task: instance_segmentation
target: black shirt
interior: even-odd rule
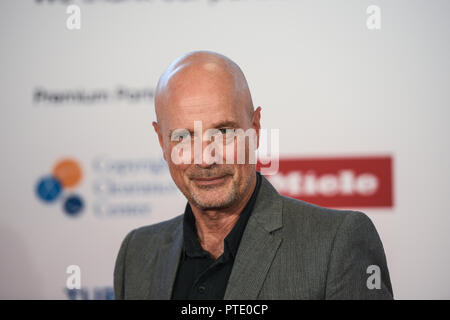
[[[201,247],[198,239],[195,221],[195,217],[188,202],[185,211],[183,224],[184,240],[181,258],[172,292],[172,299],[182,299],[186,300],[203,299],[223,299],[236,254],[245,228],[254,206],[255,201],[260,187],[261,181],[260,173],[256,171],[257,181],[253,194],[241,213],[237,222],[224,240],[224,253],[214,261],[208,252]]]

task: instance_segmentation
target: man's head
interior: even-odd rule
[[[223,55],[208,51],[197,51],[183,55],[170,64],[160,78],[156,89],[155,104],[157,122],[153,122],[165,158],[168,163],[173,180],[191,204],[202,209],[222,209],[234,206],[248,193],[255,178],[255,164],[248,161],[248,149],[244,164],[238,164],[236,159],[237,153],[237,146],[236,139],[225,148],[223,163],[207,162],[204,156],[202,163],[194,163],[194,159],[188,164],[178,164],[172,160],[172,150],[177,145],[177,141],[172,141],[173,133],[176,129],[186,129],[190,132],[194,133],[194,121],[201,121],[202,131],[215,128],[225,133],[225,129],[255,129],[259,144],[260,114],[260,107],[255,112],[247,82],[240,68],[232,61]],[[226,153],[230,146],[234,149],[235,161],[231,164],[225,160]],[[203,151],[207,147],[210,141],[201,140],[200,144]],[[209,180],[215,177],[220,179],[214,180]]]

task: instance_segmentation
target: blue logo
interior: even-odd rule
[[[65,200],[64,205],[64,210],[68,215],[73,216],[78,215],[82,210],[84,205],[83,202],[82,198],[77,195],[71,195]]]
[[[51,175],[47,175],[38,180],[36,187],[36,196],[42,201],[46,203],[53,203],[62,198],[62,210],[69,216],[74,217],[79,215],[83,211],[84,205],[83,199],[78,194],[71,194],[65,197],[62,191],[74,188],[82,180],[82,171],[80,166],[76,160],[68,158],[64,158],[59,160],[54,166]]]
[[[38,196],[42,201],[47,202],[52,202],[56,200],[58,198],[62,191],[62,186],[58,179],[55,178],[51,176],[47,177],[44,177],[39,180],[36,190]]]

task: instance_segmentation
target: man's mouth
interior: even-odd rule
[[[222,175],[224,176],[219,176],[203,178],[198,178],[192,179],[196,182],[195,183],[201,186],[208,186],[223,183],[225,180],[227,176],[228,175]]]

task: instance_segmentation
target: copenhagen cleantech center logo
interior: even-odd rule
[[[73,192],[73,190],[80,182],[82,178],[82,172],[81,167],[75,159],[71,158],[63,158],[56,162],[50,174],[41,177],[37,182],[35,191],[38,198],[43,202],[48,204],[61,203],[63,212],[72,217],[77,216],[83,211],[84,203],[81,196]]]

